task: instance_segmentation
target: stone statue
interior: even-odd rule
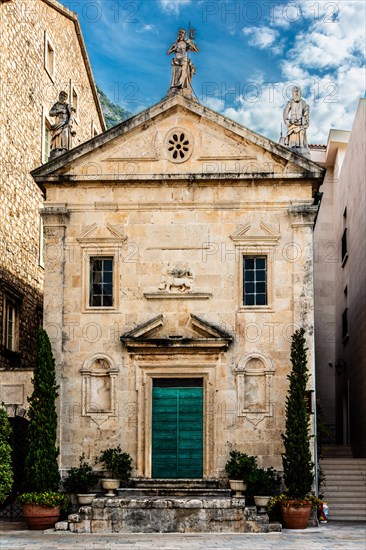
[[[300,87],[294,86],[292,92],[292,99],[288,101],[284,110],[283,118],[287,128],[287,134],[284,141],[284,145],[291,149],[292,149],[301,154],[310,158],[310,154],[307,140],[306,131],[309,126],[309,107],[305,100],[300,97],[302,93]]]
[[[195,74],[195,68],[192,62],[187,55],[188,51],[198,52],[199,50],[195,43],[191,39],[186,37],[186,32],[184,29],[180,29],[178,33],[177,39],[168,50],[167,55],[174,53],[175,55],[171,62],[172,68],[172,78],[168,94],[169,95],[180,92],[188,97],[192,97],[193,90],[191,84],[193,74]]]
[[[68,94],[64,91],[61,91],[59,95],[59,99],[52,107],[49,114],[52,117],[57,117],[56,122],[51,128],[52,135],[51,140],[51,149],[50,160],[62,154],[72,148],[72,138],[76,133],[73,127],[75,109],[71,104],[67,103]]]

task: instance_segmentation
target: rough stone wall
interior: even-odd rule
[[[102,130],[73,21],[42,0],[23,1],[16,0],[0,4],[0,19],[2,50],[1,67],[0,118],[1,137],[0,158],[0,278],[21,294],[18,354],[0,353],[0,370],[14,370],[1,376],[3,385],[23,385],[24,406],[30,387],[30,374],[23,372],[34,367],[36,330],[41,318],[44,269],[40,266],[39,248],[40,234],[40,222],[39,209],[42,205],[42,195],[29,173],[42,163],[42,129],[44,113],[48,114],[62,88],[69,93],[72,83],[78,92],[80,113],[75,128],[78,134],[74,140],[74,146],[91,138],[93,122],[97,131]],[[53,81],[46,70],[44,61],[45,31],[49,37],[56,52],[56,68]],[[0,314],[3,308],[3,287],[0,293]],[[0,326],[0,340],[2,344],[3,322]],[[12,392],[7,387],[2,393]]]

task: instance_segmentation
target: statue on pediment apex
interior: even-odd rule
[[[169,90],[167,96],[177,93],[181,93],[188,97],[192,97],[193,93],[192,86],[191,87],[192,78],[196,71],[193,63],[187,55],[189,51],[198,52],[199,50],[197,46],[193,41],[194,35],[193,29],[190,30],[188,39],[185,29],[180,29],[176,41],[169,47],[167,54],[170,55],[174,52],[174,57],[171,62],[172,68],[172,78]]]

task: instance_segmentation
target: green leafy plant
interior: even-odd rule
[[[11,433],[11,427],[5,410],[0,406],[0,503],[4,502],[8,495],[10,494],[13,483],[12,456],[12,449],[9,441]]]
[[[311,494],[308,495],[301,499],[290,499],[288,493],[283,493],[274,496],[269,500],[267,508],[269,512],[276,508],[280,505],[288,507],[294,507],[299,508],[310,504],[314,508],[320,508],[323,501]]]
[[[250,483],[257,468],[256,458],[236,450],[231,450],[229,454],[229,459],[225,466],[225,470],[227,474],[229,479],[234,480],[238,480],[243,481],[246,483]]]
[[[84,452],[79,458],[79,466],[70,468],[67,476],[63,482],[63,486],[67,493],[72,493],[85,494],[98,483],[98,475],[93,470],[91,466],[86,462]]]
[[[132,465],[132,457],[127,453],[123,452],[119,446],[115,448],[109,448],[101,452],[100,456],[96,460],[97,463],[103,464],[106,470],[111,474],[112,478],[119,479],[122,481],[128,481],[131,475]]]
[[[310,416],[306,407],[306,387],[309,377],[309,372],[307,366],[307,356],[304,335],[305,331],[302,327],[292,335],[291,354],[292,371],[288,376],[290,384],[286,400],[285,411],[286,415],[285,432],[282,436],[284,444],[284,451],[282,458],[284,473],[284,481],[287,491],[287,497],[295,499],[304,499],[311,491],[314,478],[313,467],[311,456],[309,436]]]
[[[253,495],[260,496],[270,496],[275,494],[279,490],[280,482],[280,478],[276,471],[272,467],[265,469],[261,468],[257,468],[253,473],[252,479],[250,487],[250,491]]]
[[[32,381],[33,385],[33,393],[28,400],[30,404],[28,415],[30,421],[28,433],[29,439],[29,446],[25,464],[25,481],[27,491],[42,493],[58,490],[60,479],[57,460],[59,450],[56,446],[57,417],[55,403],[58,394],[56,381],[55,364],[48,335],[43,328],[39,328],[37,343],[37,361]]]
[[[52,507],[59,506],[61,510],[67,510],[68,504],[68,499],[66,495],[58,492],[48,491],[42,492],[28,492],[18,496],[17,500],[22,504],[34,504],[46,507]]]

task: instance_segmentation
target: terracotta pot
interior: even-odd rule
[[[77,494],[78,503],[83,506],[92,504],[93,501],[96,497],[96,493],[89,493],[85,494]]]
[[[247,486],[243,481],[237,480],[229,480],[231,490],[234,491],[236,497],[237,496],[243,496],[243,492],[246,490]]]
[[[295,501],[287,501],[291,504],[288,506],[280,505],[283,527],[290,529],[305,529],[307,526],[311,511],[312,507],[309,503],[304,503],[300,506],[295,504],[300,501],[293,500]]]
[[[55,524],[59,519],[60,515],[60,506],[50,507],[43,506],[36,504],[23,504],[23,515],[26,522],[30,530],[43,530],[53,528]]]

